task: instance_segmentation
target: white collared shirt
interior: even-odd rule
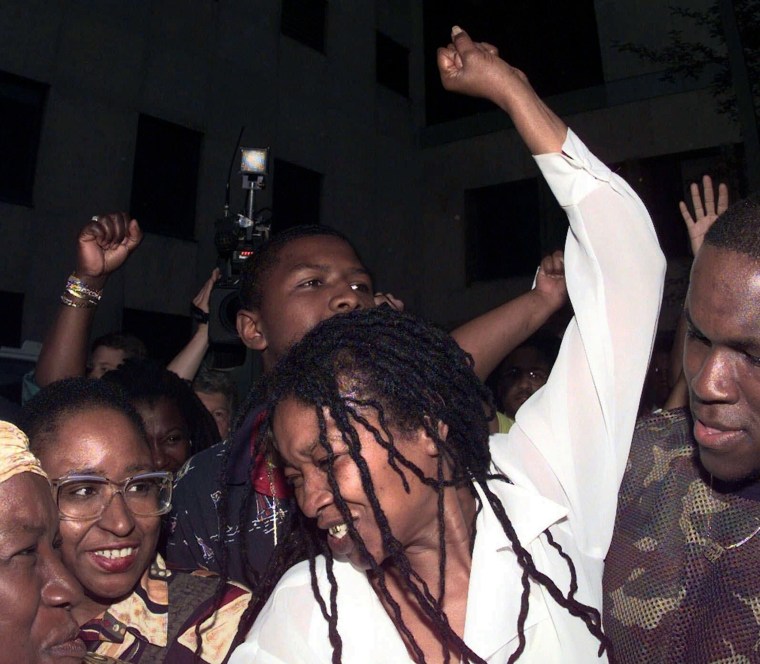
[[[569,131],[562,154],[538,155],[536,160],[571,224],[565,249],[566,280],[575,315],[564,336],[560,352],[547,384],[522,405],[508,434],[491,436],[492,463],[512,480],[512,485],[494,480],[488,483],[505,508],[522,545],[530,552],[537,568],[551,578],[566,595],[570,585],[569,567],[543,533],[548,530],[573,562],[577,575],[577,600],[600,610],[602,567],[614,524],[617,491],[623,474],[658,315],[665,264],[649,216],[639,198]],[[504,663],[517,646],[517,619],[520,608],[522,570],[500,523],[482,494],[483,510],[478,514],[463,639],[468,646],[488,662]],[[312,592],[308,562],[291,568],[279,582],[246,639],[230,659],[230,664],[331,663],[332,653],[326,622]],[[345,664],[379,664],[412,661],[396,628],[364,574],[349,563],[336,561],[338,624]],[[525,631],[527,642],[521,661],[544,663],[596,662],[599,643],[582,621],[557,604],[544,587],[531,581],[529,611]],[[315,562],[319,589],[329,609],[329,589],[323,557]]]

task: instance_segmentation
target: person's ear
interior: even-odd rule
[[[236,322],[236,326],[238,334],[246,347],[263,352],[268,346],[262,324],[259,310],[252,310],[240,309],[237,314]]]
[[[421,434],[426,437],[425,448],[426,452],[432,457],[437,457],[439,454],[439,447],[435,440],[429,435],[425,429],[421,429]],[[447,439],[449,428],[447,424],[439,420],[436,427],[439,440],[444,441]]]

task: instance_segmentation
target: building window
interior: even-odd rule
[[[325,35],[327,4],[327,0],[283,0],[282,4],[281,25],[281,33],[321,53],[325,53]]]
[[[0,156],[0,200],[17,205],[33,207],[33,187],[40,136],[45,104],[49,88],[47,84],[42,83],[4,72],[0,72]]]
[[[473,189],[465,191],[465,206],[467,237],[467,283],[528,275],[534,272],[541,258],[539,189],[537,177],[523,180]]]
[[[294,225],[305,224],[320,224],[321,195],[323,175],[310,169],[279,159],[274,159],[273,200],[273,232],[279,232]]]
[[[406,97],[409,97],[409,50],[382,33],[376,32],[376,74],[378,83]]]
[[[197,188],[202,138],[201,133],[161,119],[142,114],[139,118],[135,153],[130,210],[131,215],[138,220],[145,231],[185,239],[194,239]]]
[[[0,309],[3,313],[3,323],[0,327],[0,346],[20,347],[21,343],[21,337],[24,299],[24,294],[22,293],[7,291],[0,291]]]
[[[695,182],[700,183],[704,174],[712,175],[716,196],[719,181],[728,184],[731,200],[740,199],[747,187],[741,177],[745,167],[742,143],[721,146],[627,161],[615,167],[615,171],[625,179],[642,199],[653,221],[663,253],[669,259],[687,258],[691,255],[689,238],[677,207],[678,201],[683,200],[691,207],[690,183]]]

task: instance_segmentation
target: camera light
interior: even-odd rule
[[[266,175],[268,171],[268,164],[269,148],[259,148],[255,149],[247,148],[241,148],[241,173],[249,175]]]

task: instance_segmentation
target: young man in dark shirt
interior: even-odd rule
[[[230,578],[252,582],[251,570],[262,569],[276,543],[278,522],[285,516],[288,492],[279,474],[254,451],[259,421],[263,414],[252,395],[244,406],[245,417],[233,437],[193,458],[178,476],[169,529],[168,562],[173,567],[190,569],[202,567],[226,573]],[[269,371],[287,349],[320,321],[333,315],[386,302],[393,306],[401,306],[393,297],[375,293],[370,275],[347,238],[326,226],[299,226],[272,237],[246,265],[240,283],[241,308],[237,320],[238,334],[247,347],[260,352],[264,371]]]

